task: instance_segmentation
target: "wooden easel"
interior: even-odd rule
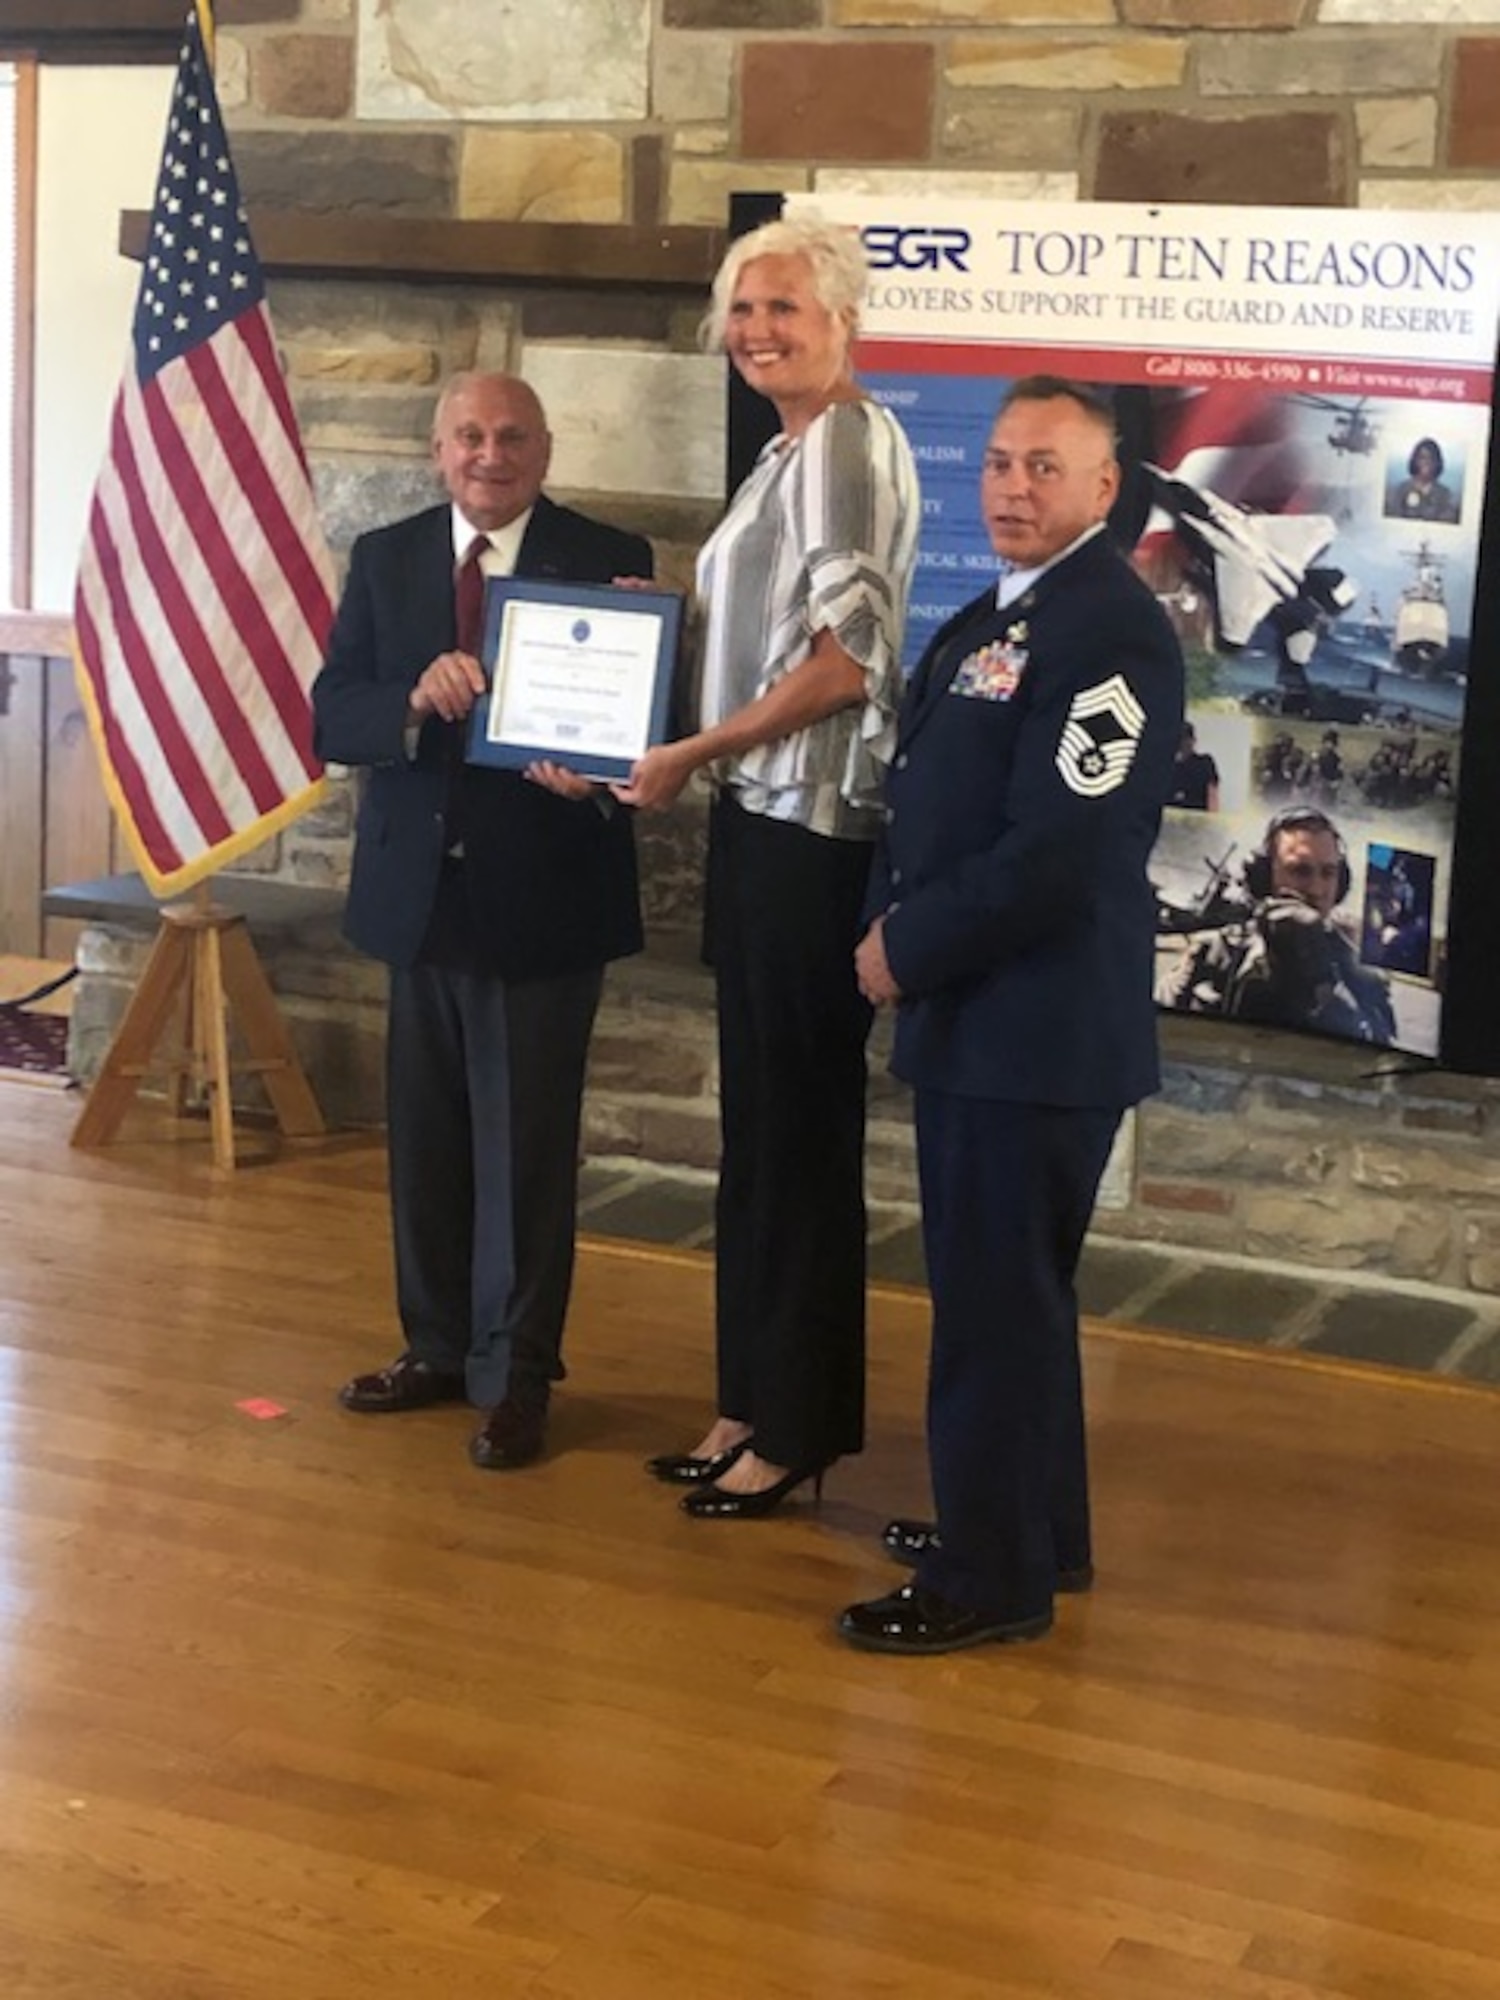
[[[71,1138],[74,1147],[102,1146],[113,1138],[146,1075],[164,1074],[172,1114],[181,1116],[191,1084],[207,1098],[215,1165],[232,1171],[235,1158],[227,1012],[233,1006],[249,1056],[237,1067],[262,1076],[281,1131],[290,1138],[322,1135],[324,1121],[242,917],[208,900],[203,900],[162,906],[158,933],[144,971],[95,1080]],[[158,1058],[155,1052],[175,1013],[177,1038]]]

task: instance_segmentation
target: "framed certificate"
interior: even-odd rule
[[[548,759],[594,779],[625,779],[641,753],[666,738],[682,611],[682,598],[672,591],[509,577],[486,580],[481,657],[489,686],[471,714],[467,756],[470,763],[513,768]]]

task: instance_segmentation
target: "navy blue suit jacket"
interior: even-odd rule
[[[888,816],[868,907],[888,911],[884,937],[891,972],[902,991],[892,1068],[912,1085],[960,1095],[1060,1106],[1123,1107],[1154,1091],[1159,1081],[1153,989],[1154,901],[1145,869],[1169,791],[1183,713],[1185,671],[1175,634],[1151,591],[1101,532],[1049,571],[1018,601],[999,611],[992,591],[968,606],[935,635],[907,690],[887,792]]]
[[[358,948],[397,967],[415,963],[431,916],[446,842],[445,809],[450,781],[463,783],[464,882],[473,940],[483,966],[511,979],[576,972],[641,949],[642,936],[631,814],[561,798],[509,771],[454,766],[454,726],[429,717],[422,726],[414,759],[406,754],[408,693],[431,660],[456,644],[450,507],[445,503],[357,539],[326,659],[313,690],[317,750],[325,760],[368,768],[360,807],[344,930]],[[591,582],[653,574],[650,544],[543,498],[538,500],[518,554],[517,575]]]

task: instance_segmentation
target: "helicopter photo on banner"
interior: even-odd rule
[[[822,193],[785,197],[859,228],[874,272],[858,345],[862,383],[905,424],[922,477],[924,523],[906,646],[910,664],[940,623],[983,589],[995,566],[978,513],[979,462],[995,407],[1008,382],[1041,371],[1085,381],[1111,396],[1119,438],[1122,488],[1108,525],[1172,617],[1189,666],[1189,716],[1152,875],[1158,902],[1158,1000],[1163,1006],[1438,1056],[1447,972],[1448,919],[1470,687],[1500,299],[1500,216],[946,200]]]

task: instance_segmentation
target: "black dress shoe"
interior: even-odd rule
[[[935,1523],[907,1517],[898,1517],[888,1522],[882,1533],[882,1543],[887,1552],[901,1562],[914,1565],[931,1550],[941,1550],[942,1542]],[[1090,1590],[1094,1580],[1094,1568],[1091,1562],[1071,1568],[1060,1568],[1056,1573],[1055,1588],[1059,1593],[1080,1594]]]
[[[527,1401],[508,1395],[491,1413],[470,1442],[469,1457],[478,1468],[489,1470],[518,1469],[532,1463],[542,1454],[546,1440],[547,1410],[545,1404]]]
[[[689,1493],[680,1502],[683,1511],[696,1519],[759,1519],[774,1513],[793,1491],[809,1481],[813,1481],[815,1497],[820,1499],[827,1466],[792,1469],[769,1487],[754,1491],[734,1492],[711,1486]]]
[[[347,1411],[364,1414],[401,1413],[448,1402],[467,1401],[463,1372],[442,1370],[407,1353],[383,1369],[354,1377],[340,1388],[337,1398]]]
[[[746,1438],[718,1453],[710,1456],[698,1456],[686,1453],[657,1455],[645,1461],[645,1469],[652,1477],[665,1483],[696,1485],[709,1483],[731,1467],[751,1446],[752,1439]]]
[[[999,1620],[956,1604],[909,1583],[885,1597],[849,1606],[839,1617],[836,1629],[853,1645],[861,1649],[912,1655],[942,1654],[989,1642],[1006,1643],[1041,1638],[1053,1623],[1051,1609],[1028,1618]]]

